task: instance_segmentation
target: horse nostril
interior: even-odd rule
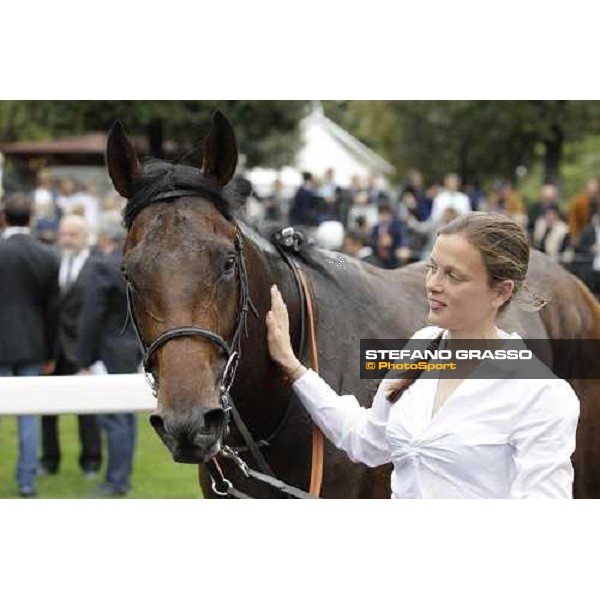
[[[163,432],[165,431],[164,422],[163,418],[159,415],[155,414],[152,414],[149,418],[151,426],[155,429],[157,433],[159,432]]]
[[[167,413],[163,415],[156,413],[150,415],[149,420],[151,425],[162,440],[168,445],[177,444],[183,446],[200,446],[208,443],[212,443],[223,434],[226,420],[226,412],[220,408],[211,408],[195,407],[193,414],[185,416]]]
[[[223,425],[225,420],[225,411],[220,408],[216,408],[208,411],[204,414],[204,418],[205,428],[209,431],[216,431],[220,429]]]

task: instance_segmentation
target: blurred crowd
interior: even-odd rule
[[[364,181],[355,176],[348,188],[336,184],[334,169],[329,169],[320,180],[309,172],[303,174],[303,181],[292,197],[284,198],[280,182],[274,182],[272,193],[263,198],[255,197],[247,209],[249,220],[258,227],[275,223],[300,227],[318,245],[347,253],[382,268],[392,269],[428,257],[440,227],[461,215],[473,211],[501,212],[513,218],[526,229],[532,247],[544,253],[582,279],[596,296],[600,298],[600,181],[592,176],[574,198],[564,199],[555,184],[542,184],[536,198],[524,199],[510,181],[498,180],[485,192],[476,185],[463,185],[458,175],[450,173],[439,183],[426,184],[420,171],[411,170],[397,190],[386,188],[378,178],[373,176]]]
[[[37,183],[31,194],[34,204],[34,211],[32,224],[36,237],[42,241],[52,244],[56,244],[59,225],[61,218],[67,215],[78,215],[84,218],[90,238],[91,245],[95,243],[101,215],[110,212],[118,212],[123,208],[125,200],[116,193],[110,194],[103,198],[97,196],[94,184],[89,182],[79,182],[71,178],[55,179],[50,171],[42,170],[37,173]]]
[[[36,189],[29,194],[19,193],[3,197],[0,215],[0,348],[0,376],[73,375],[95,375],[107,373],[133,373],[138,371],[141,358],[135,333],[130,324],[125,329],[126,287],[121,273],[122,245],[125,237],[121,213],[122,201],[117,195],[100,201],[89,186],[78,186],[72,179],[56,182],[41,172]],[[84,478],[98,479],[94,497],[124,496],[130,489],[136,436],[134,413],[78,415],[79,447],[78,463]],[[61,452],[59,418],[51,414],[40,417],[27,415],[18,417],[18,453],[16,476],[20,496],[35,497],[38,476],[56,476],[64,459]],[[100,481],[100,471],[104,470],[104,479]]]

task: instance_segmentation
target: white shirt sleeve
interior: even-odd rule
[[[553,380],[549,386],[545,386],[538,394],[531,404],[518,414],[511,440],[514,450],[514,459],[516,470],[516,476],[511,486],[510,497],[523,499],[530,498],[572,498],[572,490],[574,474],[571,459],[575,447],[577,423],[579,416],[579,400],[570,385],[565,380]]]
[[[338,395],[313,369],[309,369],[291,386],[314,421],[328,439],[338,448],[345,451],[351,460],[373,467],[391,462],[391,455],[385,433],[391,405],[387,399],[390,384],[396,382],[396,378],[384,378],[378,388],[370,409],[362,407],[354,395]],[[432,339],[442,330],[436,327],[426,327],[416,332],[411,339]]]
[[[354,395],[339,395],[316,373],[309,368],[302,376],[295,381],[292,387],[302,403],[324,435],[338,448],[346,452],[352,461],[362,463],[372,467],[391,462],[391,457],[385,434],[386,425],[391,405],[385,396],[387,381],[383,379],[377,391],[370,409],[362,407]]]

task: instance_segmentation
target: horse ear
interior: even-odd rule
[[[204,175],[215,180],[218,185],[224,186],[230,181],[234,174],[237,165],[238,155],[237,145],[234,132],[228,120],[220,111],[216,111],[213,115],[210,129],[203,142],[203,171]]]
[[[118,119],[112,126],[108,135],[106,158],[109,174],[115,188],[120,195],[128,199],[133,195],[132,184],[134,178],[141,175],[143,171],[141,163],[134,148],[126,134],[123,125]]]

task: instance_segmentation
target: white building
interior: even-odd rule
[[[301,182],[301,172],[306,171],[310,172],[320,179],[330,167],[335,170],[335,183],[343,187],[349,187],[353,177],[358,176],[363,184],[371,175],[378,177],[383,187],[386,187],[386,177],[393,173],[394,167],[384,159],[330,119],[326,117],[320,104],[315,103],[310,114],[305,117],[300,125],[302,142],[294,164],[279,170],[257,167],[246,172],[246,176],[249,178],[258,194],[264,196],[270,194],[274,180],[278,179],[282,182],[285,196],[291,197]]]

